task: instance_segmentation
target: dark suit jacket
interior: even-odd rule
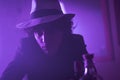
[[[3,73],[1,80],[22,80],[22,79],[26,74],[29,80],[67,80],[74,77],[74,61],[78,61],[79,60],[82,65],[80,67],[82,71],[80,72],[79,77],[83,75],[84,68],[83,63],[83,61],[82,54],[87,53],[86,46],[84,43],[83,37],[80,35],[76,35],[74,34],[68,37],[65,37],[61,46],[58,53],[54,56],[50,57],[44,54],[38,45],[36,41],[33,36],[25,38],[24,37],[21,41],[21,47],[19,47],[16,53],[16,57],[15,58],[7,67]]]

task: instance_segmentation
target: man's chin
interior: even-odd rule
[[[51,55],[55,55],[57,52],[57,50],[55,49],[49,49],[48,47],[48,49],[44,47],[42,47],[42,51],[43,50],[45,54]]]
[[[42,51],[46,54],[48,54],[48,49],[47,51],[46,47],[41,47]]]
[[[42,49],[45,54],[48,54],[48,50],[46,49]]]

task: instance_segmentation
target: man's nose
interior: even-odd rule
[[[50,33],[44,32],[43,32],[41,37],[42,41],[43,42],[47,44],[49,42],[50,42],[52,37]]]
[[[45,36],[44,31],[41,36],[41,41],[45,43]]]

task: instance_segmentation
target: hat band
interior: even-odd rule
[[[53,9],[42,9],[44,10],[39,10],[32,13],[31,16],[32,19],[42,17],[52,15],[64,14],[63,13],[61,10]]]

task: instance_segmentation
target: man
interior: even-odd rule
[[[28,33],[28,37],[24,38],[21,40],[21,44],[18,50],[17,50],[15,59],[10,63],[3,73],[1,80],[22,80],[25,75],[27,76],[28,80],[69,80],[78,78],[82,77],[82,76],[84,72],[84,67],[82,55],[87,53],[86,46],[84,42],[83,37],[80,35],[72,34],[72,19],[74,16],[74,14],[63,14],[63,13],[57,0],[55,0],[52,2],[49,1],[51,0],[33,0],[36,5],[34,3],[35,9],[36,10],[32,10],[31,15],[31,20],[28,21],[20,24],[17,26],[22,29],[26,32]]]

